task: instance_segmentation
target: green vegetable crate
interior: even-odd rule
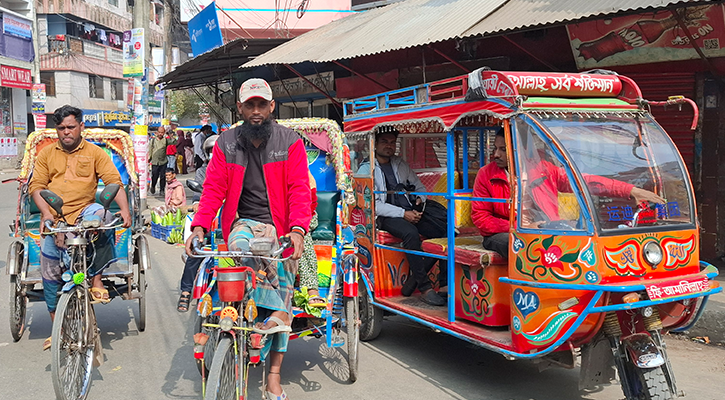
[[[181,231],[183,236],[183,225],[168,225],[166,226],[152,222],[151,223],[151,233],[152,237],[168,242],[170,237],[175,229]]]

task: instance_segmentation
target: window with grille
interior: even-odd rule
[[[125,100],[125,91],[128,85],[127,81],[123,80],[111,80],[111,100]]]
[[[104,98],[103,87],[103,78],[98,76],[93,75],[89,75],[89,94],[91,98]]]
[[[40,72],[40,79],[41,83],[45,84],[46,88],[46,96],[56,96],[55,77],[55,72]]]

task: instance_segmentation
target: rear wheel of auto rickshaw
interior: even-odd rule
[[[22,263],[23,255],[23,248],[21,243],[16,241],[11,244],[8,253],[6,269],[13,272],[10,276],[10,280],[9,303],[10,307],[9,318],[11,334],[15,342],[19,341],[24,333],[25,327],[25,320],[27,304],[27,298],[23,293],[23,288],[20,277],[17,273],[21,272],[19,267]]]
[[[380,333],[382,329],[383,317],[383,313],[381,309],[372,304],[372,300],[369,295],[364,281],[360,277],[358,284],[359,284],[358,297],[358,307],[360,319],[359,332],[359,339],[362,341],[369,341],[375,339]]]
[[[137,327],[139,331],[144,332],[146,325],[146,285],[147,287],[145,272],[149,269],[150,265],[148,242],[145,236],[141,235],[136,240],[137,257],[136,262],[136,281],[139,299],[139,310],[137,322]]]
[[[96,330],[94,310],[85,297],[89,294],[81,287],[77,286],[68,292],[62,294],[59,301],[55,315],[52,331],[51,351],[52,355],[51,369],[53,385],[58,400],[82,400],[87,398],[91,384]]]
[[[358,351],[360,332],[360,325],[359,306],[357,298],[351,297],[344,298],[345,310],[345,322],[347,355],[349,368],[349,380],[354,383],[358,377]]]
[[[237,373],[235,365],[235,355],[233,339],[230,335],[225,335],[220,339],[214,354],[209,376],[207,380],[206,390],[204,400],[231,400],[236,398],[237,381],[236,377]],[[242,368],[245,364],[244,360],[239,360],[239,367]],[[239,371],[239,377],[244,376],[243,371]]]

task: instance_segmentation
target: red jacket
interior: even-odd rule
[[[483,236],[490,236],[497,233],[509,232],[509,203],[497,203],[478,201],[472,201],[472,219],[475,225]],[[510,188],[505,170],[499,167],[493,162],[480,169],[476,177],[473,192],[473,197],[484,198],[510,198]]]
[[[292,130],[273,122],[273,131],[267,143],[262,161],[271,215],[279,237],[288,234],[292,227],[298,226],[307,231],[311,218],[311,194],[306,150],[298,134]],[[192,227],[200,226],[208,231],[220,207],[228,199],[230,204],[221,211],[221,225],[224,241],[228,239],[232,223],[237,219],[237,205],[242,192],[242,185],[248,160],[246,152],[242,151],[237,139],[240,127],[222,132],[214,147],[211,160],[208,165],[199,207],[192,223]]]

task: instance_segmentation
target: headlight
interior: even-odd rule
[[[224,317],[220,322],[220,329],[223,331],[230,331],[233,329],[234,325],[234,321],[229,317]]]
[[[655,267],[662,262],[663,258],[663,254],[662,249],[658,243],[654,241],[649,241],[644,245],[643,250],[645,260],[651,265]]]

